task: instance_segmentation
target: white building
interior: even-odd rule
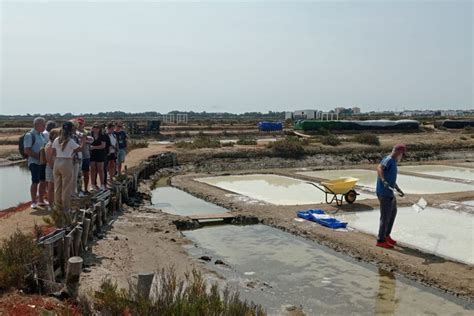
[[[361,113],[361,109],[358,107],[353,107],[352,110],[352,114],[359,114]]]

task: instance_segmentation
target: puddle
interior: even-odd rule
[[[404,207],[398,209],[396,220],[392,232],[392,237],[396,240],[413,248],[422,250],[423,252],[430,253],[446,258],[472,265],[474,264],[474,236],[472,233],[474,230],[474,215],[466,212],[459,212],[451,210],[428,207],[424,210],[418,213],[411,207]],[[372,210],[370,211],[356,212],[337,216],[342,220],[347,221],[349,226],[363,232],[376,236],[378,232],[380,214],[379,210]]]
[[[0,210],[15,206],[16,206],[20,203],[29,201],[31,199],[30,194],[31,176],[29,171],[26,166],[16,165],[6,166],[0,167]]]
[[[474,181],[474,169],[470,168],[457,167],[441,165],[420,165],[418,166],[403,166],[399,167],[399,171],[405,171],[410,172],[430,175],[451,178]]]
[[[471,312],[461,305],[467,303],[450,297],[450,300],[440,292],[420,285],[397,276],[378,271],[375,266],[364,264],[345,258],[328,248],[264,225],[252,226],[223,226],[183,232],[185,235],[196,243],[198,247],[189,246],[188,251],[194,256],[208,255],[215,259],[222,259],[230,268],[209,264],[207,265],[224,275],[231,286],[239,288],[241,297],[262,304],[270,315],[278,314],[282,305],[289,304],[297,306],[301,304],[306,315],[346,315],[350,314],[365,315],[383,314],[388,315],[413,315],[417,314],[444,315],[467,315]]]
[[[236,193],[247,196],[253,199],[264,201],[271,204],[282,205],[293,205],[314,204],[325,203],[325,194],[311,185],[301,180],[277,175],[257,174],[252,175],[224,176],[201,178],[195,180],[205,183]],[[357,197],[357,200],[369,199],[376,197],[366,194],[362,194]]]
[[[200,199],[195,197],[188,193],[173,187],[160,187],[152,191],[152,206],[160,209],[167,213],[184,216],[192,215],[211,214],[225,213],[229,211],[226,209]]]
[[[462,183],[457,183],[448,181],[411,176],[398,174],[397,179],[397,183],[405,193],[420,194],[429,194],[446,193],[470,191],[474,190],[474,185]],[[297,174],[313,177],[328,179],[351,176],[352,177],[359,178],[358,185],[360,185],[375,190],[377,176],[376,171],[360,169],[349,169],[345,170],[325,170],[321,171],[299,172]]]

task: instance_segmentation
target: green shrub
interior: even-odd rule
[[[303,145],[299,138],[292,136],[287,137],[287,138],[270,143],[266,146],[272,150],[274,155],[278,157],[289,158],[300,158],[305,155],[305,151]]]
[[[112,315],[206,315],[236,315],[254,316],[266,315],[264,309],[259,305],[240,300],[238,292],[231,292],[226,288],[221,295],[216,283],[209,287],[200,273],[195,270],[190,274],[186,274],[184,280],[178,279],[174,271],[170,270],[163,270],[157,276],[159,281],[155,283],[154,294],[151,298],[142,297],[137,294],[136,287],[131,287],[128,291],[118,288],[117,284],[107,279],[102,282],[99,291],[95,293],[95,305],[101,314]]]
[[[221,147],[221,145],[220,141],[216,139],[212,139],[208,137],[203,136],[199,136],[196,138],[191,142],[187,142],[181,141],[176,143],[175,146],[178,148],[187,149],[208,148],[217,148]]]
[[[238,141],[237,140],[237,145],[257,145],[257,140],[255,138],[251,137],[240,137]]]
[[[336,136],[331,134],[327,136],[321,138],[321,143],[325,145],[336,146],[341,144],[341,142],[339,138]]]
[[[220,144],[222,145],[220,146],[225,147],[234,147],[235,143],[233,142],[224,142]]]
[[[27,285],[27,279],[29,274],[33,273],[32,265],[38,262],[41,256],[41,251],[32,236],[25,234],[18,230],[7,238],[3,240],[0,249],[0,291],[14,287],[18,289],[24,289]]]
[[[380,141],[377,135],[369,133],[363,133],[365,134],[360,134],[356,135],[353,139],[353,141],[358,143],[371,145],[380,146]]]
[[[149,145],[147,140],[144,140],[132,139],[128,141],[127,146],[128,151],[131,151],[138,148],[147,148],[148,146]]]

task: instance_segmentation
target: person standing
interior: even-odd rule
[[[122,165],[125,161],[125,157],[127,152],[128,139],[128,135],[127,134],[123,129],[123,124],[122,122],[118,122],[116,126],[115,132],[117,139],[118,144],[117,165],[117,169],[118,175],[120,175],[122,171]]]
[[[46,122],[45,132],[44,130],[43,134],[45,138],[46,142],[48,142],[49,138],[49,134],[51,130],[56,128],[56,122],[51,120],[50,120]]]
[[[82,152],[82,165],[81,167],[83,180],[84,188],[83,192],[80,192],[79,195],[80,197],[88,194],[89,187],[90,173],[90,147],[93,140],[91,136],[89,135],[89,131],[85,129],[85,119],[82,117],[78,117],[76,120],[78,124],[78,130],[86,139]]]
[[[31,179],[32,183],[30,187],[31,203],[31,207],[35,210],[39,204],[39,206],[45,206],[44,196],[46,187],[45,174],[46,165],[40,163],[40,153],[46,143],[43,133],[45,129],[46,122],[43,117],[36,117],[33,121],[33,129],[26,133],[23,140],[24,151],[28,158],[28,166],[31,173]]]
[[[394,194],[394,190],[396,190],[402,198],[404,194],[397,184],[397,164],[406,152],[406,146],[403,144],[398,144],[394,146],[391,154],[383,158],[379,165],[377,167],[377,175],[378,173],[376,188],[377,197],[378,197],[380,205],[380,215],[379,231],[376,246],[386,248],[393,248],[396,243],[390,236],[397,213],[397,202]]]
[[[53,150],[52,145],[54,141],[59,135],[60,130],[55,128],[55,129],[50,130],[48,134],[49,138],[48,142],[45,146],[46,167],[45,174],[45,178],[47,185],[47,191],[49,206],[49,210],[52,210],[54,205],[54,179],[53,174],[54,162],[55,158],[53,154]]]
[[[81,151],[75,152],[73,156],[73,190],[72,194],[77,197],[81,189],[80,174],[82,167],[82,149]],[[77,130],[78,126],[78,122],[74,119],[70,120],[70,121],[73,125],[73,130],[72,139],[79,145],[81,144],[82,140],[82,133],[81,133]]]
[[[106,156],[106,145],[108,141],[107,136],[103,133],[102,129],[102,125],[98,123],[94,123],[92,130],[91,136],[93,137],[93,141],[90,147],[91,149],[90,166],[91,164],[91,179],[92,185],[95,190],[99,190],[99,187],[97,185],[97,176],[99,176],[100,184],[102,190],[105,190],[104,175],[104,163]]]
[[[74,132],[74,126],[71,121],[67,121],[62,126],[59,136],[54,141],[52,146],[53,150],[54,164],[53,169],[55,194],[55,202],[54,200],[55,207],[59,207],[64,212],[70,212],[71,198],[74,189],[74,178],[73,174],[74,170],[74,166],[73,157],[75,153],[82,151],[84,143],[84,138],[80,145],[75,142],[73,138]]]
[[[116,174],[116,164],[118,149],[118,144],[116,135],[114,130],[116,125],[111,121],[107,126],[107,136],[109,141],[107,145],[108,150],[107,151],[106,164],[104,172],[106,173],[105,180],[106,183],[111,184],[113,180],[113,178]]]

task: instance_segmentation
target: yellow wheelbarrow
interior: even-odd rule
[[[356,199],[358,194],[354,189],[359,179],[351,177],[343,177],[323,182],[322,181],[320,186],[312,182],[307,182],[320,190],[325,193],[326,199],[326,203],[330,204],[335,201],[338,206],[342,205],[344,198],[347,203],[352,204]],[[329,201],[329,199],[332,195],[332,197]]]

